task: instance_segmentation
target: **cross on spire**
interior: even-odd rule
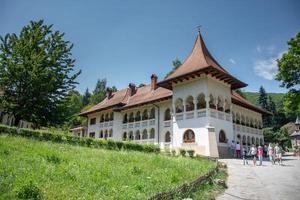
[[[200,30],[202,26],[200,25],[199,26],[198,24],[197,29],[200,34]]]

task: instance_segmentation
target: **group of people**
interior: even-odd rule
[[[274,165],[275,165],[277,161],[279,165],[282,165],[282,156],[283,152],[282,148],[278,145],[278,142],[274,147],[272,143],[269,143],[268,147],[267,145],[262,146],[260,145],[256,146],[255,144],[252,144],[252,146],[247,148],[244,144],[242,148],[239,142],[235,143],[233,140],[229,143],[228,144],[228,148],[229,154],[234,157],[243,159],[243,163],[244,165],[248,164],[248,158],[251,158],[253,162],[253,165],[256,166],[257,160],[258,158],[259,164],[261,167],[263,160],[264,157],[269,159],[270,162]]]

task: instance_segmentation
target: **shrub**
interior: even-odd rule
[[[114,140],[109,140],[111,139],[107,140],[107,148],[111,150],[113,150],[118,149],[118,148]]]
[[[30,182],[22,187],[21,188],[17,193],[17,197],[20,199],[31,199],[38,200],[43,199],[42,197],[42,193],[40,189],[34,184],[33,184],[31,180]]]
[[[186,154],[186,150],[184,149],[180,149],[180,155],[184,157]]]
[[[115,140],[116,145],[118,149],[118,150],[122,150],[124,145],[124,142],[116,141]]]
[[[4,125],[0,125],[0,133],[6,133],[10,135],[17,135],[18,133],[18,129],[15,127],[8,126]]]
[[[144,148],[144,152],[153,153],[159,153],[160,151],[159,147],[155,145],[151,144],[147,144],[143,146]]]
[[[172,155],[172,156],[176,156],[176,150],[174,149],[171,151]]]
[[[194,158],[194,155],[195,151],[191,149],[189,150],[187,150],[188,155],[192,158],[193,156]]]

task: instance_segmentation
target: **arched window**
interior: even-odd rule
[[[143,140],[148,139],[148,136],[147,131],[148,130],[144,129],[142,134],[142,138]]]
[[[107,112],[105,115],[105,120],[106,122],[109,121],[109,114]]]
[[[180,98],[178,98],[175,103],[176,113],[182,113],[183,111],[183,100]]]
[[[186,100],[186,106],[185,104],[186,108],[187,113],[189,111],[193,111],[194,109],[194,107],[193,96],[188,96]]]
[[[230,113],[230,105],[228,100],[226,98],[225,101],[225,111],[226,113]]]
[[[155,108],[152,108],[150,111],[150,119],[154,119],[155,117]]]
[[[236,113],[236,123],[239,124],[240,124],[240,114],[238,113]]]
[[[222,129],[219,133],[219,142],[222,143],[226,143],[226,135],[224,131]]]
[[[150,139],[154,139],[155,137],[155,131],[153,127],[150,131]]]
[[[255,138],[253,136],[251,139],[252,144],[255,144]]]
[[[260,145],[263,145],[263,140],[264,139],[260,138]]]
[[[164,116],[164,121],[167,121],[171,120],[171,113],[169,108],[168,107],[165,111]]]
[[[246,124],[245,116],[242,114],[241,117],[241,124],[244,125]]]
[[[241,139],[241,135],[239,133],[237,136],[237,140],[240,141]]]
[[[129,133],[129,140],[133,140],[134,139],[133,132],[131,130]]]
[[[147,120],[148,118],[148,110],[146,109],[143,111],[142,120]]]
[[[243,135],[242,140],[242,144],[245,145],[246,145],[246,137],[247,136]]]
[[[128,121],[127,114],[126,112],[123,116],[123,123],[127,123]]]
[[[109,131],[109,137],[113,137],[113,130],[111,128]]]
[[[104,115],[102,114],[100,118],[100,123],[104,122]]]
[[[247,144],[250,145],[251,144],[250,137],[251,136],[247,136]]]
[[[199,109],[203,109],[207,107],[206,106],[205,95],[202,93],[198,95],[197,100],[197,107],[198,111]]]
[[[129,122],[134,122],[134,115],[132,111],[129,116]]]
[[[140,131],[138,129],[135,134],[135,140],[140,140]]]
[[[259,145],[259,138],[256,138],[256,145]]]
[[[103,131],[101,129],[99,136],[99,138],[103,138],[104,136],[103,135]]]
[[[127,132],[124,132],[123,135],[123,140],[124,142],[127,138]]]
[[[135,121],[140,121],[141,120],[141,116],[140,111],[137,111],[135,118]]]
[[[106,129],[104,133],[104,138],[107,139],[108,135],[108,131]]]
[[[185,131],[183,137],[183,143],[194,143],[195,141],[195,136],[194,132],[190,129],[189,129]]]
[[[166,131],[165,138],[165,142],[171,142],[171,135],[169,131],[167,133]]]
[[[232,112],[232,119],[233,123],[236,123],[236,116],[234,112]]]
[[[223,108],[224,104],[223,106],[224,103],[223,100],[221,96],[218,96],[218,99],[217,108],[219,111],[223,111],[224,110]]]
[[[210,99],[209,102],[209,107],[212,109],[216,109],[215,102],[215,100],[212,94],[210,94],[209,99]]]
[[[110,114],[110,121],[113,121],[114,119],[114,113],[112,111]]]

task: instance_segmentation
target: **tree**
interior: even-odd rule
[[[85,92],[85,94],[84,92],[82,99],[83,97],[82,101],[83,107],[89,104],[90,102],[91,97],[91,93],[89,92],[88,87]]]
[[[276,76],[277,80],[281,81],[281,86],[291,90],[284,96],[284,109],[286,113],[295,117],[300,114],[300,91],[299,87],[300,83],[300,32],[296,34],[295,38],[291,38],[288,42],[288,52],[284,53],[281,59],[277,60],[278,66],[278,72]]]
[[[73,46],[70,42],[63,39],[64,33],[52,30],[52,26],[45,25],[42,20],[39,21],[31,21],[29,25],[23,27],[19,35],[15,34],[7,34],[3,37],[0,37],[0,87],[4,92],[0,99],[1,105],[5,112],[15,115],[15,125],[18,125],[20,119],[32,122],[37,126],[60,123],[63,123],[63,116],[65,112],[65,98],[69,92],[75,88],[77,78],[81,71],[74,72],[75,61],[72,57],[71,51]]]
[[[98,79],[94,90],[93,93],[91,104],[92,103],[93,105],[97,104],[103,100],[106,96],[106,90],[107,86],[106,88],[107,83],[106,79],[101,79],[103,80]]]
[[[170,72],[166,74],[165,78],[172,74],[174,71],[182,65],[181,61],[177,58],[176,59],[172,61],[173,68]]]
[[[264,88],[263,87],[262,85],[259,90],[259,95],[258,102],[261,108],[265,109],[266,111],[268,108],[268,97],[266,92]]]

